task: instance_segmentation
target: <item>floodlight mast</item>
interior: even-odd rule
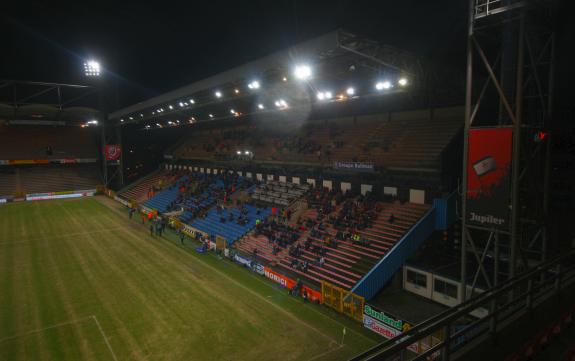
[[[115,184],[119,187],[123,186],[124,181],[123,174],[124,161],[123,152],[121,152],[119,160],[112,163],[108,162],[106,154],[106,146],[110,144],[117,144],[122,149],[122,145],[121,126],[117,125],[113,129],[109,129],[107,122],[108,114],[108,102],[106,98],[106,80],[103,74],[103,69],[101,63],[94,59],[88,59],[83,63],[84,75],[88,78],[93,80],[98,93],[100,117],[100,121],[94,120],[89,124],[98,125],[101,127],[101,146],[99,152],[102,162],[102,167],[104,186],[107,188],[112,186],[112,181],[117,180]]]

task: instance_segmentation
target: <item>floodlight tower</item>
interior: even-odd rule
[[[92,59],[84,61],[84,75],[92,81],[96,87],[98,92],[100,116],[101,120],[100,124],[101,130],[101,145],[99,152],[102,162],[103,181],[106,187],[123,185],[123,155],[122,148],[121,129],[119,125],[110,127],[107,117],[109,109],[107,95],[107,84],[102,67],[99,61]],[[114,146],[114,158],[118,155],[117,159],[110,159],[109,154],[109,146]]]
[[[462,302],[472,296],[480,278],[487,287],[497,286],[498,281],[513,277],[545,260],[548,256],[547,232],[549,168],[551,145],[550,137],[538,142],[533,135],[544,130],[553,116],[554,39],[553,18],[553,2],[545,0],[469,0],[464,145],[461,209],[462,226],[461,243],[461,285],[458,298]]]

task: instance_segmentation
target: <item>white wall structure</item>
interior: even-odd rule
[[[269,181],[273,181],[274,179],[274,175],[272,174],[268,174],[267,176],[267,180]]]
[[[286,176],[279,176],[279,182],[286,183],[287,179],[286,180]]]
[[[298,177],[292,177],[292,183],[296,184],[300,184],[300,178]]]
[[[351,190],[351,183],[345,182],[341,182],[341,190],[343,193],[344,195],[347,191]]]
[[[260,173],[256,173],[256,179],[261,181],[263,178],[262,174]]]
[[[193,169],[196,173],[198,171],[198,167],[194,167]]]
[[[213,169],[213,174],[218,174],[218,169]]]
[[[201,174],[202,173],[204,173],[204,169],[202,166],[200,169]]]
[[[406,266],[403,266],[403,288],[408,291],[429,299],[431,299],[432,293],[432,274],[428,272],[423,272],[423,271]]]
[[[310,178],[308,178],[307,181],[307,183],[313,186],[314,188],[316,183],[315,180],[316,179]]]
[[[328,188],[330,191],[332,188],[332,181],[330,180],[323,180],[323,183],[322,184],[324,188]]]
[[[252,173],[250,172],[246,172],[246,177],[248,178],[252,178]]]
[[[409,201],[412,203],[420,204],[424,204],[425,202],[425,191],[423,190],[410,189],[410,194]]]
[[[208,173],[206,174],[211,174],[211,168],[207,168],[206,172]]]
[[[384,194],[386,195],[397,196],[397,187],[388,187],[384,186]]]
[[[373,187],[371,186],[373,185],[365,184],[361,184],[361,186],[360,190],[362,195],[364,195],[368,192],[371,192]]]
[[[434,274],[433,279],[433,286],[432,295],[431,299],[439,303],[452,307],[458,305],[460,283],[442,277]]]
[[[237,171],[237,173],[240,177],[243,176],[243,172],[241,171]]]

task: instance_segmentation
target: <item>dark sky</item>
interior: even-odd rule
[[[157,2],[135,2],[119,1],[107,6],[97,1],[54,2],[19,2],[19,7],[0,13],[0,32],[3,40],[2,49],[7,53],[0,57],[0,78],[57,82],[82,83],[82,62],[87,57],[98,58],[117,80],[121,107],[209,76],[281,49],[298,42],[333,30],[339,27],[441,62],[448,62],[463,66],[465,49],[466,1],[441,0],[437,1],[409,0],[352,1],[348,0],[330,1],[280,0],[228,2],[213,1]]]

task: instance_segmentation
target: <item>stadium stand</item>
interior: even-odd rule
[[[93,164],[79,164],[77,165],[46,165],[24,166],[6,166],[0,173],[0,195],[13,195],[19,193],[23,194],[64,191],[95,189],[97,185],[102,183],[99,174],[99,170],[97,166]]]
[[[132,184],[119,192],[118,195],[128,200],[130,200],[140,203],[152,197],[156,191],[161,190],[166,185],[170,184],[171,178],[174,176],[165,170],[158,170],[146,176],[139,181]]]
[[[16,169],[13,167],[0,167],[0,196],[11,196],[15,194],[17,190],[17,180]]]
[[[307,184],[302,185],[290,183],[285,183],[274,181],[265,183],[257,187],[252,194],[252,198],[256,200],[282,206],[288,206],[295,200],[301,197],[309,190],[310,186]]]
[[[145,206],[154,209],[161,213],[167,212],[174,204],[180,192],[180,186],[184,184],[188,180],[188,176],[183,176],[176,181],[172,184],[161,190],[151,198],[147,200],[142,204]]]
[[[0,158],[5,160],[20,159],[43,159],[66,158],[97,158],[97,141],[91,129],[86,128],[67,126],[12,126],[0,126]]]
[[[247,149],[252,151],[255,160],[305,164],[323,164],[335,161],[368,161],[384,167],[413,168],[439,168],[442,152],[462,127],[460,108],[445,108],[434,112],[422,111],[368,115],[310,121],[301,127],[282,134],[275,134],[252,125],[200,131],[195,133],[174,152],[175,156],[182,159],[222,160],[233,159],[237,151]]]
[[[292,222],[289,214],[282,213],[270,221],[266,221],[254,231],[238,242],[236,248],[249,256],[257,249],[257,256],[269,263],[317,285],[323,280],[350,290],[401,238],[421,217],[429,209],[428,205],[395,202],[389,203],[377,202],[367,197],[347,198],[340,192],[315,189],[308,196],[309,208],[301,214],[296,222]]]
[[[205,215],[205,217],[199,217],[189,225],[195,228],[210,235],[223,237],[231,244],[243,236],[253,228],[258,220],[267,218],[271,213],[271,208],[261,208],[250,205],[244,205],[241,209],[235,208],[224,208],[222,209],[217,206],[211,208]]]

